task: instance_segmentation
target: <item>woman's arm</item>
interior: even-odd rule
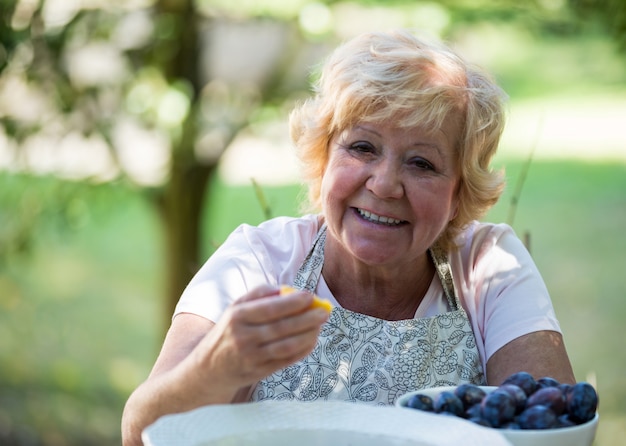
[[[486,359],[485,370],[487,382],[496,386],[513,373],[525,371],[537,378],[550,376],[563,382],[573,383],[575,379],[548,289],[531,255],[509,225],[480,223],[471,227],[471,244],[456,254],[455,259],[459,266],[456,270],[461,290],[468,290],[463,295],[481,354]]]
[[[142,445],[141,436],[142,430],[163,414],[182,412],[194,407],[193,395],[184,395],[195,387],[193,384],[183,387],[182,383],[187,382],[185,375],[193,375],[193,365],[188,356],[208,332],[212,329],[215,324],[201,317],[189,314],[180,314],[174,318],[163,344],[161,351],[147,380],[140,385],[131,395],[126,404],[122,418],[122,439],[125,446]],[[215,395],[216,403],[220,396]],[[227,395],[221,397],[227,400]]]
[[[543,377],[551,377],[563,383],[575,383],[575,377],[560,333],[552,331],[537,331],[519,337],[506,344],[494,353],[487,362],[487,381],[489,385],[498,386],[509,376],[517,372],[524,371],[529,373],[537,379]]]
[[[147,380],[136,389],[127,401],[122,418],[122,436],[124,446],[141,445],[141,431],[163,415],[187,411],[208,404],[229,403],[237,399],[246,388],[265,376],[304,357],[314,348],[321,325],[328,319],[328,313],[322,309],[311,309],[313,296],[309,293],[299,292],[278,298],[278,290],[267,286],[256,289],[230,306],[217,324],[192,314],[181,314],[175,317],[169,330],[158,358]]]

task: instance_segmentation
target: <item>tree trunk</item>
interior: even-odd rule
[[[183,290],[198,268],[200,252],[201,229],[201,216],[207,184],[211,175],[215,170],[218,163],[202,164],[195,159],[194,147],[197,136],[197,120],[199,93],[202,88],[199,68],[200,52],[198,19],[192,0],[159,0],[155,6],[158,15],[165,21],[174,21],[172,25],[173,34],[154,48],[153,61],[159,65],[169,82],[185,80],[191,88],[191,104],[189,114],[182,125],[180,137],[173,139],[172,156],[170,177],[157,201],[163,223],[166,259],[164,263],[166,268],[166,291],[164,313],[165,328],[169,327],[174,308]]]
[[[164,310],[164,318],[165,330],[169,326],[175,306],[182,292],[200,265],[200,251],[202,228],[201,217],[208,181],[216,169],[216,165],[206,166],[197,164],[176,164],[172,166],[171,177],[161,197],[160,204],[166,246],[164,267],[166,268],[166,302]]]
[[[258,95],[253,94],[249,97],[236,86],[225,96],[218,90],[214,99],[205,91],[205,102],[215,99],[214,109],[225,114],[214,123],[223,137],[216,143],[223,145],[210,151],[215,156],[211,159],[201,161],[196,158],[194,147],[197,139],[201,102],[200,93],[203,88],[200,72],[200,35],[198,22],[199,18],[194,9],[193,0],[158,0],[155,6],[161,22],[171,22],[173,32],[153,47],[152,59],[160,68],[170,82],[185,80],[191,88],[191,108],[178,136],[173,142],[170,178],[157,198],[157,202],[163,223],[166,249],[166,284],[165,327],[169,325],[174,308],[182,292],[200,265],[200,244],[203,231],[201,217],[209,180],[216,170],[220,156],[236,135],[248,122],[250,115],[263,99],[278,97],[282,87],[282,76],[287,72],[285,68],[295,54],[295,50],[281,52],[282,62],[267,66],[268,73],[266,85],[258,85]]]

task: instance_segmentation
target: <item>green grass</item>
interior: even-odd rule
[[[22,202],[8,192],[8,187],[23,191],[27,185],[31,202],[38,203],[37,237],[29,252],[8,257],[0,269],[0,433],[12,432],[13,440],[4,439],[6,444],[119,444],[119,418],[127,394],[146,376],[158,350],[161,337],[160,324],[163,299],[161,234],[155,213],[141,193],[120,184],[76,189],[54,180],[5,176],[0,177],[0,218],[10,223]],[[597,446],[610,446],[623,437],[626,417],[626,385],[623,375],[626,355],[621,342],[622,322],[626,315],[626,276],[622,272],[626,247],[626,167],[622,164],[602,164],[536,161],[531,165],[513,224],[518,234],[531,233],[531,251],[551,291],[578,380],[596,379],[601,398],[601,420]],[[207,253],[241,222],[256,224],[265,218],[252,186],[226,188],[216,181],[204,216],[207,229],[205,248]],[[273,215],[297,215],[299,187],[262,187]],[[505,222],[510,209],[511,194],[522,167],[520,161],[506,162],[510,188],[486,219]],[[72,211],[53,211],[51,189],[73,201]]]
[[[623,372],[626,356],[622,341],[622,322],[626,312],[624,262],[626,258],[626,238],[623,231],[626,226],[626,166],[619,164],[601,164],[565,162],[553,163],[542,162],[532,165],[523,192],[514,226],[519,233],[527,231],[531,234],[531,251],[551,293],[578,380],[595,379],[601,396],[602,409],[608,412],[626,414],[626,383]],[[508,193],[501,204],[493,210],[489,217],[496,219],[501,218],[510,201]]]
[[[205,206],[205,211],[203,216],[205,227],[210,229],[205,235],[203,246],[204,252],[208,255],[240,224],[244,223],[254,225],[258,224],[265,220],[266,214],[262,204],[257,196],[257,192],[251,182],[249,186],[225,187],[217,178],[208,186],[212,193],[208,194]],[[261,193],[271,216],[288,215],[300,215],[299,208],[299,201],[305,191],[300,185],[272,186],[264,186],[260,186]]]
[[[514,227],[519,233],[529,232],[531,236],[531,251],[551,293],[577,379],[595,381],[600,395],[601,420],[596,441],[597,446],[608,446],[620,443],[626,434],[626,382],[623,371],[626,364],[626,351],[623,347],[623,321],[626,314],[626,276],[623,272],[626,259],[626,166],[622,164],[603,164],[568,162],[535,162],[530,168],[517,211]],[[511,185],[500,204],[493,209],[488,218],[496,220],[507,218],[515,179],[520,170],[520,164],[509,165]]]
[[[127,395],[146,375],[157,351],[160,336],[158,325],[161,294],[160,234],[153,214],[139,194],[120,185],[112,185],[90,188],[50,179],[36,179],[3,175],[0,179],[0,215],[6,224],[20,219],[24,202],[12,199],[7,188],[12,187],[28,200],[36,230],[33,243],[26,252],[6,256],[0,268],[0,444],[96,444],[119,444],[119,417]],[[71,195],[71,208],[80,209],[81,215],[67,219],[67,207],[56,205],[65,202],[65,191]]]

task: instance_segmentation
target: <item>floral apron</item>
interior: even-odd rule
[[[327,322],[323,325],[315,348],[308,356],[292,365],[277,371],[258,382],[251,392],[250,401],[259,401],[268,399],[310,401],[319,400],[339,400],[392,406],[398,397],[408,392],[424,388],[464,383],[485,384],[483,371],[470,322],[456,295],[451,272],[446,253],[434,247],[430,253],[440,279],[451,311],[432,317],[393,321],[388,321],[334,306]],[[322,272],[326,229],[324,224],[320,229],[312,248],[299,270],[294,283],[295,288],[314,292]]]

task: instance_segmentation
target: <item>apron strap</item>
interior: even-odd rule
[[[298,289],[314,293],[321,275],[324,258],[324,250],[326,235],[326,225],[324,222],[319,230],[313,243],[313,245],[298,271],[294,280],[293,286]]]
[[[461,307],[455,290],[452,272],[448,259],[447,253],[437,244],[436,244],[429,249],[430,255],[435,267],[443,288],[444,293],[452,310],[456,311]]]

